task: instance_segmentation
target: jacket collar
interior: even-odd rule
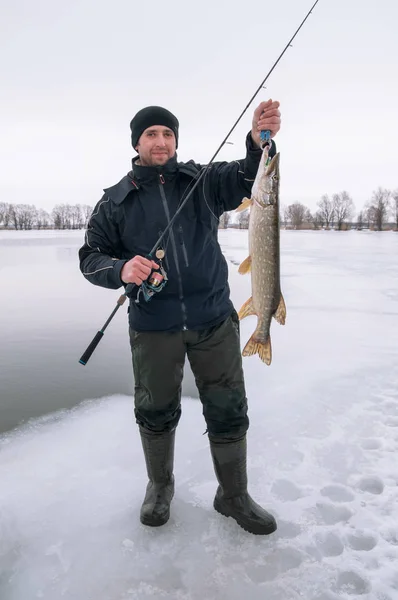
[[[138,156],[132,159],[132,172],[131,170],[132,177],[138,184],[146,182],[155,181],[153,180],[159,181],[159,176],[162,175],[166,179],[172,179],[176,174],[178,170],[177,156],[175,155],[167,161],[164,165],[156,166],[144,166],[137,164],[138,160]]]
[[[160,173],[166,178],[170,178],[174,176],[176,172],[180,172],[194,178],[200,171],[199,165],[196,165],[192,160],[186,163],[177,161],[177,155],[175,154],[165,165],[156,167],[144,167],[137,164],[138,157],[132,158],[132,171],[129,173],[139,186],[140,182],[147,181],[155,178],[158,180]]]
[[[104,189],[105,194],[116,204],[121,204],[130,193],[137,190],[146,182],[153,181],[158,178],[161,173],[165,178],[172,178],[178,171],[191,178],[196,178],[200,171],[200,165],[198,165],[192,160],[186,163],[177,161],[176,155],[164,165],[159,167],[144,167],[135,164],[138,157],[132,158],[132,170],[120,181],[116,185]]]

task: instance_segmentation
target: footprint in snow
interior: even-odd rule
[[[287,471],[294,470],[301,465],[304,460],[305,456],[302,452],[294,449],[292,449],[284,456],[280,456],[279,465],[279,469]]]
[[[371,551],[378,544],[377,540],[373,535],[358,531],[354,532],[356,533],[348,534],[346,540],[347,545],[352,549],[358,551]]]
[[[394,546],[398,546],[398,529],[393,528],[389,528],[384,531],[381,534],[384,540],[388,542],[390,544]]]
[[[327,557],[338,556],[342,554],[344,550],[344,546],[341,540],[338,535],[332,532],[327,531],[319,533],[315,536],[315,542],[318,549],[323,556]]]
[[[398,427],[398,417],[391,416],[387,418],[386,418],[384,422],[386,426],[391,427]]]
[[[356,573],[352,571],[343,571],[338,575],[336,583],[335,588],[338,593],[344,593],[348,595],[363,595],[369,593],[371,588],[370,583],[364,578]]]
[[[340,522],[347,522],[351,517],[353,513],[347,507],[343,506],[338,506],[331,504],[319,502],[316,506],[317,508],[318,518],[319,524],[334,525]]]
[[[303,563],[304,555],[294,548],[283,548],[268,555],[262,564],[248,563],[245,570],[248,577],[255,583],[261,583],[274,580],[281,575],[291,570],[299,567]]]
[[[384,490],[384,484],[380,478],[376,476],[367,476],[369,477],[364,477],[359,480],[357,486],[361,491],[368,492],[373,494],[378,495],[382,494]]]
[[[271,491],[275,496],[284,501],[294,501],[302,497],[304,495],[301,491],[292,481],[286,480],[281,479],[274,482],[272,486]]]
[[[321,495],[326,497],[335,502],[349,502],[354,500],[354,496],[352,492],[348,489],[343,486],[337,485],[330,485],[321,489]]]
[[[367,438],[367,439],[362,440],[361,445],[363,449],[372,450],[377,450],[381,448],[382,444],[380,440],[371,438]]]
[[[297,537],[301,532],[301,527],[297,524],[293,522],[284,521],[278,518],[278,526],[277,530],[274,535],[275,537],[283,539],[292,539]]]

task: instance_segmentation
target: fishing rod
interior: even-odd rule
[[[278,64],[309,17],[320,0],[316,0],[295,32],[263,80],[258,87],[222,142],[217,149],[206,166],[200,173],[191,189],[184,199],[164,230],[157,240],[147,257],[152,260],[153,255],[163,239],[172,227],[176,219],[195,190],[207,172],[209,168],[246,112],[253,101],[260,91]],[[128,283],[123,294],[119,298],[114,309],[101,329],[96,334],[91,342],[79,360],[79,363],[85,366],[103,336],[106,329],[118,310],[124,303],[137,285],[133,283]],[[261,132],[261,140],[266,143],[270,137],[270,131]]]

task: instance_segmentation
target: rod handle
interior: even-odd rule
[[[85,366],[104,334],[102,331],[98,331],[89,345],[79,360],[79,363]]]
[[[136,284],[132,283],[128,283],[125,288],[125,293],[124,291],[125,297],[129,297],[129,296],[133,291]]]

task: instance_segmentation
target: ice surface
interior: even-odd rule
[[[138,516],[146,482],[141,446],[132,413],[132,398],[118,395],[90,400],[76,408],[30,422],[25,428],[0,437],[0,600],[62,600],[113,600],[154,598],[224,600],[329,600],[359,598],[370,600],[394,600],[398,598],[398,302],[398,234],[370,234],[359,232],[282,232],[282,287],[287,307],[287,325],[272,324],[273,364],[268,368],[256,357],[244,360],[251,421],[248,438],[250,491],[256,500],[275,513],[280,527],[272,537],[252,537],[211,508],[216,485],[199,401],[184,397],[183,413],[176,440],[176,492],[169,523],[158,530],[141,527]],[[229,261],[232,295],[237,309],[250,295],[250,278],[237,275],[237,265],[247,254],[247,232],[220,232],[220,239]],[[242,346],[255,327],[255,316],[241,322]]]

